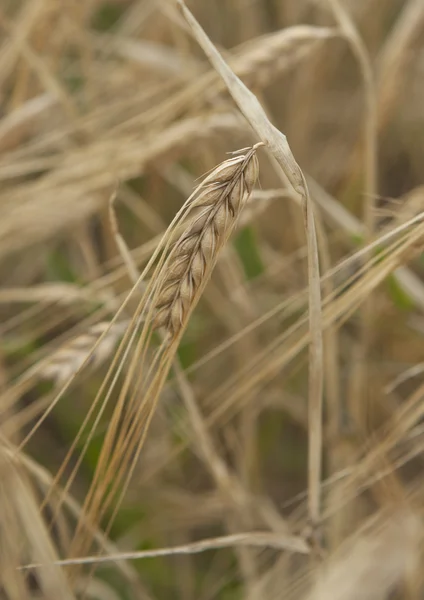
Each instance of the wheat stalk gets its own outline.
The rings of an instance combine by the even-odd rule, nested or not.
[[[308,252],[309,308],[309,319],[311,335],[309,375],[309,482],[309,514],[311,522],[315,525],[320,521],[320,487],[322,464],[322,413],[324,377],[323,372],[323,335],[319,261],[315,222],[312,203],[304,175],[295,159],[285,136],[269,120],[263,108],[256,97],[237,77],[224,60],[185,4],[183,0],[176,1],[195,38],[216,70],[224,81],[231,95],[251,127],[267,148],[300,198],[302,204]]]
[[[193,203],[193,208],[200,209],[200,213],[191,221],[172,249],[164,266],[164,276],[155,306],[157,312],[154,321],[154,327],[164,327],[172,338],[177,335],[185,323],[197,291],[215,263],[218,253],[235,227],[237,220],[251,193],[258,176],[259,167],[256,155],[256,149],[260,144],[256,144],[245,153],[237,155],[219,165],[207,179],[200,194]]]

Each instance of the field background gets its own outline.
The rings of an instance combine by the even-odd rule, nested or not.
[[[173,0],[1,0],[0,5],[0,510],[0,599],[57,598],[222,600],[422,598],[424,574],[421,564],[423,502],[424,294],[421,215],[424,201],[424,0],[192,0],[186,3],[238,76],[255,93],[273,123],[284,132],[308,182],[315,209],[325,304],[323,491],[322,523],[308,535],[308,300],[307,250],[301,206],[264,150],[258,150],[261,177],[237,231],[224,251],[179,347],[178,358],[186,372],[185,393],[170,373],[122,503],[111,504],[90,533],[95,539],[82,554],[105,555],[185,545],[225,536],[204,553],[110,562],[93,567],[17,571],[16,566],[76,556],[71,543],[109,425],[116,391],[87,438],[87,429],[77,438],[127,324],[114,325],[84,368],[74,375],[106,324],[111,321],[133,284],[119,249],[108,203],[117,186],[115,209],[119,229],[139,269],[145,266],[165,229],[202,176],[239,149],[258,142],[194,39]],[[253,531],[269,534],[273,540],[251,547],[226,536]],[[300,545],[313,543],[313,557],[275,546],[291,538]],[[132,317],[143,291],[137,288],[122,316]]]

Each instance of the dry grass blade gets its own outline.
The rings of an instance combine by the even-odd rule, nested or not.
[[[4,51],[1,53],[0,62],[0,83],[4,85],[5,81],[14,68],[19,57],[22,41],[28,37],[40,18],[43,12],[45,4],[42,0],[36,0],[28,4],[23,5],[14,25],[10,29],[11,38],[9,43],[5,45]]]
[[[345,231],[353,235],[362,237],[364,230],[363,223],[348,211],[343,205],[339,203],[331,196],[315,181],[308,176],[308,185],[311,190],[314,200],[322,211],[327,221],[334,227],[340,227]],[[393,274],[396,281],[407,297],[422,310],[424,307],[424,289],[423,284],[417,275],[406,267],[400,266]]]
[[[424,27],[424,6],[421,0],[410,0],[403,4],[402,11],[383,47],[378,58],[378,101],[379,105],[378,120],[378,125],[381,130],[387,123],[392,115],[395,104],[404,89],[404,83],[408,74],[409,64],[414,57],[419,55],[419,42],[422,38],[422,31]]]
[[[66,305],[83,301],[96,303],[100,299],[87,288],[82,288],[74,284],[60,283],[53,283],[51,284],[42,284],[32,287],[12,288],[10,287],[0,290],[0,304],[13,303],[20,303],[24,304],[31,303],[56,303]]]
[[[41,178],[21,183],[12,190],[8,190],[0,198],[3,209],[3,217],[0,224],[0,260],[5,255],[41,241],[82,221],[108,202],[111,188],[115,186],[117,179],[123,180],[140,175],[148,164],[169,152],[186,147],[197,140],[206,138],[217,132],[240,129],[240,119],[235,118],[233,114],[219,112],[185,119],[173,124],[159,135],[150,136],[143,145],[133,134],[110,141],[102,140],[94,142],[86,148],[79,148],[69,153],[62,162],[53,156],[53,165],[41,165],[42,171],[47,166],[54,167]],[[5,161],[0,168],[0,179],[33,173],[33,160],[11,163]],[[40,213],[49,214],[49,219],[41,224],[37,218]],[[35,164],[35,171],[40,170],[40,164]],[[16,230],[25,234],[17,237]],[[74,210],[67,210],[71,204]],[[34,196],[38,201],[33,204]]]
[[[364,223],[368,241],[372,238],[374,227],[374,203],[377,197],[377,186],[378,174],[377,113],[374,77],[370,60],[366,47],[351,19],[339,0],[327,0],[351,48],[360,68],[363,81],[365,106],[366,110],[364,122],[364,168],[365,178],[364,201]]]
[[[15,144],[17,139],[19,139],[29,131],[40,115],[49,110],[55,105],[57,101],[53,95],[47,93],[30,100],[7,116],[0,120],[0,149],[3,153]]]
[[[287,28],[241,45],[239,49],[235,49],[235,56],[229,59],[231,67],[238,76],[242,78],[250,85],[263,85],[273,79],[301,59],[319,44],[339,34],[334,28],[317,27],[301,25]],[[175,94],[167,101],[136,118],[138,123],[145,125],[152,121],[164,124],[168,123],[171,117],[176,117],[184,111],[194,100],[198,103],[200,97],[202,104],[207,100],[211,100],[223,90],[224,86],[222,82],[216,78],[216,73],[209,72],[201,76],[196,77],[193,83]],[[203,95],[207,89],[207,96]]]
[[[424,372],[424,363],[421,363],[414,365],[398,375],[396,378],[385,387],[385,393],[388,394],[393,393],[399,386],[407,381],[412,378],[417,377]]]
[[[323,362],[322,318],[318,250],[312,204],[305,178],[292,153],[286,138],[276,127],[271,124],[258,100],[230,69],[182,0],[177,0],[185,18],[189,24],[196,39],[226,84],[230,93],[252,128],[267,147],[302,200],[308,249],[308,272],[310,299],[309,313],[311,336],[310,353],[309,408],[310,441],[309,448],[309,508],[311,521],[315,524],[319,522],[320,508],[320,490],[322,443]]]
[[[126,552],[100,557],[97,556],[55,561],[54,565],[67,566],[71,565],[94,564],[112,562],[117,562],[125,560],[137,560],[141,559],[182,554],[195,554],[214,549],[242,546],[260,547],[264,548],[266,547],[281,550],[287,550],[304,554],[309,554],[309,549],[306,543],[302,538],[294,536],[271,534],[267,532],[247,532],[198,541],[187,545],[149,550],[136,552]],[[29,564],[22,567],[24,569],[33,569],[44,565],[39,564]]]
[[[24,453],[18,451],[13,445],[4,448],[5,455],[9,460],[14,461],[18,467],[25,470],[25,475],[35,482],[40,490],[49,490],[52,485],[52,476],[49,471]],[[138,600],[150,598],[143,588],[135,570],[127,561],[119,561],[116,566],[126,579],[131,582],[133,592]],[[99,529],[92,533],[94,540],[98,547],[103,549],[109,555],[118,553],[116,545],[112,543],[110,539],[106,538],[101,530]],[[64,507],[64,512],[68,513],[73,520],[78,518],[81,514],[81,507],[77,501],[69,494],[65,494]],[[61,494],[61,489],[55,488],[55,502]],[[87,522],[87,526],[91,531],[91,526]],[[22,566],[22,560],[19,565]]]
[[[223,384],[215,388],[205,403],[214,408],[208,419],[208,425],[221,425],[237,412],[237,407],[242,405],[244,399],[253,389],[262,390],[297,356],[310,344],[310,336],[308,332],[303,333],[307,317],[305,316],[271,342],[268,346],[255,355],[241,370]],[[337,290],[336,298],[325,298],[323,317],[324,329],[336,323],[341,324],[357,311],[370,292],[376,290],[386,278],[402,264],[405,255],[409,254],[423,236],[422,222],[420,227],[411,231],[402,242],[396,241],[380,254],[374,256],[372,269],[367,265],[363,277],[359,278],[346,291]],[[276,314],[275,310],[260,319],[253,326]],[[371,247],[360,250],[357,256],[360,259],[364,253],[369,253]],[[384,240],[378,240],[372,247],[377,248]],[[288,306],[284,302],[279,306],[282,311]],[[345,260],[339,267],[349,263]],[[243,336],[233,336],[239,340]],[[399,229],[391,234],[400,233]],[[399,421],[396,414],[395,422]],[[356,260],[356,255],[350,258]],[[235,340],[229,340],[229,344]],[[387,242],[389,238],[385,236]]]
[[[0,13],[0,185],[0,515],[0,600],[149,600],[155,598],[251,600],[379,600],[424,598],[423,546],[424,452],[424,263],[424,190],[422,174],[424,70],[424,0],[283,0],[94,0],[87,2],[40,0],[3,0]]]
[[[374,204],[377,197],[378,163],[377,120],[377,107],[373,72],[369,56],[365,45],[349,15],[338,0],[328,0],[329,4],[340,27],[346,38],[359,65],[363,81],[365,106],[364,131],[364,176],[365,181],[364,190],[363,217],[365,228],[365,241],[371,241],[375,227],[375,215]],[[371,296],[364,305],[361,316],[361,346],[359,350],[357,373],[355,375],[358,391],[350,409],[352,415],[356,422],[356,426],[364,432],[367,427],[367,416],[369,397],[369,391],[367,387],[367,381],[369,381],[368,364],[367,360],[370,352],[373,336],[374,304]]]
[[[258,176],[259,167],[256,155],[257,144],[243,154],[225,161],[205,181],[201,192],[191,207],[201,210],[199,214],[192,220],[173,248],[164,267],[164,277],[155,304],[157,312],[154,323],[155,327],[164,327],[172,338],[184,327],[194,298],[207,273],[215,263],[218,253],[235,227],[237,220],[251,193]]]
[[[20,465],[10,457],[7,449],[2,441],[0,448],[0,596],[9,600],[28,600],[33,597],[27,578],[20,575],[18,569],[31,556],[46,565],[46,573],[40,573],[36,580],[36,585],[46,600],[55,600],[60,597],[66,600],[76,600],[70,589],[64,573],[52,564],[59,558],[42,517],[31,487]]]

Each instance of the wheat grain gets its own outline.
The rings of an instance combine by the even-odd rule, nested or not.
[[[256,155],[257,143],[244,154],[237,155],[219,165],[209,176],[199,195],[194,201],[191,208],[200,209],[200,213],[192,220],[172,249],[164,267],[164,278],[155,303],[156,312],[154,327],[164,327],[172,338],[177,335],[185,323],[197,291],[215,262],[219,251],[233,230],[238,218],[250,195],[258,176],[259,165]]]

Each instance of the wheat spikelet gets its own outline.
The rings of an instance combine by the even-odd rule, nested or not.
[[[255,145],[244,154],[237,155],[219,165],[208,177],[199,195],[193,202],[191,208],[201,209],[199,214],[192,220],[173,247],[164,266],[164,277],[155,304],[156,312],[154,327],[164,327],[173,339],[178,334],[185,323],[196,293],[216,260],[219,251],[233,230],[238,218],[250,195],[258,176],[259,167],[256,152],[258,145]]]
[[[112,324],[106,321],[98,323],[90,327],[87,332],[76,337],[67,344],[53,352],[38,372],[38,376],[43,379],[54,380],[56,386],[61,386],[69,379],[88,361],[91,367],[96,367],[103,363],[112,352],[116,344],[118,339],[124,332],[129,321],[123,320]]]

